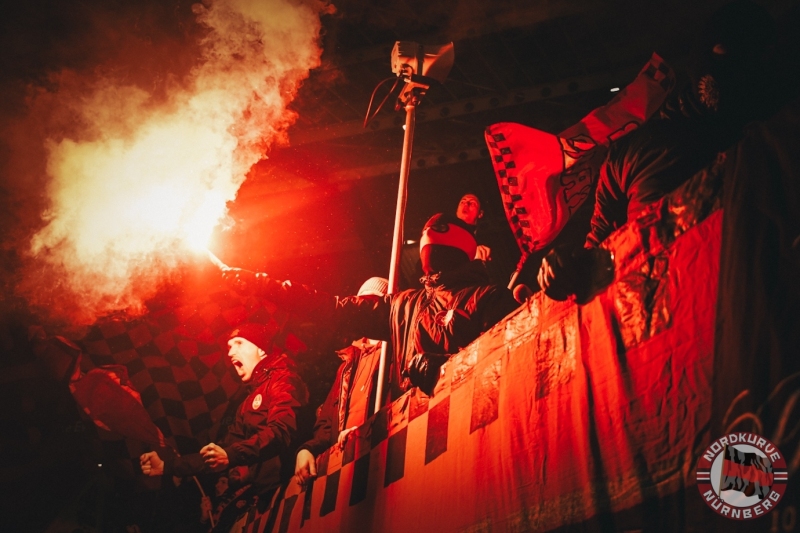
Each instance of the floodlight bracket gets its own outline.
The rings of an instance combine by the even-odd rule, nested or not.
[[[415,110],[421,99],[434,82],[443,83],[453,65],[454,59],[453,43],[437,46],[424,46],[410,41],[397,41],[392,51],[391,58],[392,71],[405,83],[397,102],[395,110],[405,109],[406,115],[403,148],[402,152],[389,276],[388,294],[395,294],[399,289],[400,258],[403,240],[404,217],[407,197],[407,186],[410,168],[415,122]],[[383,341],[381,349],[374,413],[381,409],[384,403],[386,375],[389,350],[387,343]]]

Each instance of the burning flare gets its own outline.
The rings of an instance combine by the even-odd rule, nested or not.
[[[36,267],[28,269],[18,289],[33,303],[73,322],[87,323],[108,312],[124,309],[134,310],[159,287],[189,247],[203,252],[215,227],[226,218],[226,203],[234,199],[251,166],[258,161],[275,141],[282,141],[295,116],[285,108],[310,70],[319,64],[319,13],[325,7],[322,3],[287,0],[216,0],[192,6],[198,23],[206,28],[201,44],[203,55],[186,82],[172,89],[162,103],[143,89],[103,80],[94,84],[94,90],[75,99],[65,95],[59,105],[70,108],[82,126],[67,137],[46,140],[49,209],[44,215],[45,224],[32,238],[29,251]]]

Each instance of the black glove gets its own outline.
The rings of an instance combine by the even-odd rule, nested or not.
[[[429,353],[417,353],[409,362],[407,368],[407,372],[410,382],[429,396],[432,394],[438,380],[441,366],[449,359],[449,356]]]
[[[614,267],[613,258],[607,250],[599,248],[593,249],[580,249],[554,248],[543,259],[537,280],[547,296],[552,299],[562,301],[567,299],[570,295],[575,295],[577,303],[582,304],[588,303],[595,295],[610,284],[614,278]]]

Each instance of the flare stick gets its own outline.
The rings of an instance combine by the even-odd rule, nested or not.
[[[226,264],[221,261],[216,255],[207,248],[204,249],[210,261],[221,270],[225,270],[229,268]]]

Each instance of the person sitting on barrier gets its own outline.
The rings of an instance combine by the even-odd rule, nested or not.
[[[315,457],[335,445],[341,449],[355,430],[366,422],[371,413],[371,407],[375,405],[378,365],[381,352],[380,341],[363,338],[353,342],[349,347],[336,352],[343,361],[337,372],[336,379],[325,401],[319,411],[315,422],[313,438],[302,445],[297,453],[295,471],[298,480],[302,485],[317,475]],[[387,294],[388,282],[385,278],[373,277],[364,282],[356,296],[382,298]]]
[[[143,454],[140,458],[141,471],[147,476],[189,476],[205,472],[227,472],[236,505],[229,505],[220,515],[217,531],[227,531],[240,515],[255,501],[268,502],[281,483],[289,479],[291,464],[291,442],[297,430],[297,411],[308,402],[308,391],[286,355],[275,349],[268,353],[275,331],[264,324],[246,323],[236,328],[230,335],[228,356],[248,393],[220,444],[210,443],[203,447],[199,453],[177,456],[168,447]]]
[[[390,398],[395,399],[414,385],[431,395],[441,366],[450,356],[466,346],[516,308],[518,304],[508,289],[488,283],[488,275],[483,261],[474,261],[477,244],[471,230],[455,216],[440,213],[432,217],[424,226],[420,242],[420,254],[424,273],[422,289],[410,289],[380,298],[351,296],[346,298],[333,297],[287,281],[282,283],[271,279],[265,274],[232,268],[222,274],[239,291],[252,291],[290,310],[319,314],[323,322],[352,337],[364,337],[392,342],[393,359],[390,374]]]
[[[484,212],[482,208],[482,203],[479,197],[472,193],[465,193],[460,200],[456,210],[456,216],[471,228],[473,235],[477,235],[477,225],[484,216]],[[474,259],[485,261],[491,261],[491,249],[487,246],[478,244]]]
[[[643,211],[646,206],[661,199],[699,172],[714,165],[720,155],[741,137],[743,126],[766,112],[767,105],[761,91],[769,84],[770,74],[765,68],[775,40],[773,20],[764,9],[746,0],[740,0],[725,5],[712,16],[700,36],[692,56],[689,85],[680,93],[666,102],[660,114],[610,146],[600,171],[590,232],[586,239],[585,249],[597,248],[610,234]],[[564,299],[571,294],[586,294],[589,298],[592,291],[587,285],[596,266],[593,261],[609,262],[605,254],[572,249],[551,250],[543,259],[538,276],[539,285],[554,299]]]
[[[658,117],[611,145],[599,179],[591,232],[587,237],[587,247],[596,247],[611,233],[640,212],[649,204],[659,200],[715,161],[719,153],[723,152],[741,138],[743,126],[764,113],[763,91],[771,75],[766,70],[767,58],[772,52],[775,40],[774,24],[769,14],[761,7],[748,1],[737,1],[725,5],[712,16],[706,25],[694,50],[690,70],[691,83],[674,99],[669,100]]]

